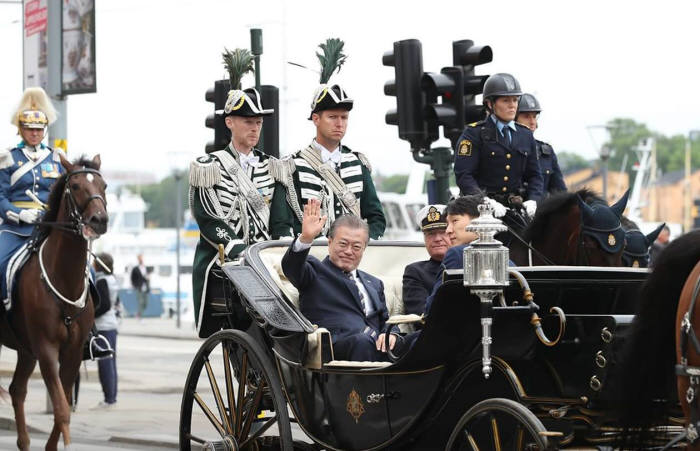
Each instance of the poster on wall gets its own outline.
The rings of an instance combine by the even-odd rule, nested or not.
[[[61,29],[62,43],[61,90],[63,95],[83,93],[96,93],[95,29],[95,7],[94,0],[62,0],[62,24]]]
[[[23,0],[23,7],[23,84],[24,88],[39,86],[46,90],[48,83],[48,62],[47,58],[48,44],[48,15],[47,0]]]

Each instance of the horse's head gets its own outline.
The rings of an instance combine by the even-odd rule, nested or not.
[[[625,233],[621,225],[621,216],[626,206],[629,195],[629,189],[618,202],[611,206],[598,202],[590,205],[578,196],[578,202],[581,215],[581,226],[579,238],[577,257],[578,263],[590,266],[621,266],[623,252],[625,240]]]
[[[64,195],[68,204],[68,214],[82,235],[87,240],[95,239],[107,231],[108,215],[106,209],[105,191],[107,186],[99,170],[101,162],[99,154],[91,160],[81,160],[75,163],[70,162],[59,152],[62,166],[67,170]]]
[[[637,229],[629,230],[625,232],[625,246],[622,257],[623,266],[634,267],[640,267],[644,268],[648,267],[649,261],[649,249],[665,225],[663,222],[657,229],[646,235]]]

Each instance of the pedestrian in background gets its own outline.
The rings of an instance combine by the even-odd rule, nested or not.
[[[147,306],[148,298],[148,294],[150,290],[149,283],[149,278],[146,267],[143,261],[143,255],[139,254],[137,257],[139,264],[132,269],[130,277],[132,286],[137,293],[138,305],[138,310],[137,317],[141,318]]]
[[[118,295],[118,283],[113,273],[113,257],[105,252],[97,255],[107,268],[107,270],[95,260],[94,267],[96,274],[95,282],[100,298],[100,303],[95,313],[95,325],[99,333],[108,340],[114,352],[113,358],[98,360],[98,369],[100,381],[104,395],[104,400],[97,404],[96,409],[110,408],[116,403],[117,385],[116,345],[118,330],[118,320],[117,311],[119,302]]]

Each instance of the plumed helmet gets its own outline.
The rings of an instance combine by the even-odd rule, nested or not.
[[[343,88],[338,84],[330,85],[322,84],[316,89],[311,106],[311,114],[331,109],[341,109],[349,111],[353,108],[353,99],[349,97]]]
[[[323,51],[315,53],[321,65],[320,80],[320,85],[316,89],[312,98],[310,120],[312,114],[331,109],[342,109],[348,111],[352,109],[353,105],[353,99],[349,97],[343,88],[338,84],[328,84],[330,78],[333,73],[337,71],[339,72],[347,57],[343,52],[344,42],[336,38],[330,38],[318,46]]]
[[[229,75],[231,89],[228,93],[227,100],[224,109],[224,116],[235,116],[252,117],[267,116],[274,113],[274,109],[264,109],[262,104],[260,95],[255,88],[241,89],[241,80],[244,75],[249,72],[254,72],[254,56],[246,49],[235,49],[231,52],[226,47],[222,55],[224,65]]]
[[[535,96],[531,94],[527,93],[523,93],[521,96],[519,101],[517,113],[528,112],[534,112],[538,113],[542,112],[540,104]]]
[[[522,92],[518,81],[511,74],[503,73],[499,73],[489,76],[484,85],[483,92],[483,99],[491,99],[502,96],[521,96]]]
[[[57,114],[46,92],[41,87],[30,87],[25,90],[21,100],[16,110],[11,119],[11,123],[17,127],[34,128],[38,128],[42,129],[54,122],[56,120]]]

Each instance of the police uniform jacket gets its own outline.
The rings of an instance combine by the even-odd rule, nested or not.
[[[402,294],[404,306],[404,312],[407,314],[422,314],[425,310],[425,303],[427,298],[430,294],[437,278],[442,271],[441,261],[431,259],[417,262],[407,265],[403,275]]]
[[[558,192],[567,190],[561,170],[555,153],[551,145],[542,141],[536,140],[537,153],[543,178],[543,192],[552,194]]]
[[[234,259],[250,244],[269,239],[268,225],[258,212],[259,208],[251,205],[234,179],[236,177],[227,167],[225,154],[236,160],[237,170],[243,171],[240,165],[240,154],[229,145],[225,150],[199,157],[190,167],[190,189],[189,198],[191,211],[200,231],[200,239],[196,247],[193,266],[193,297],[197,330],[202,333],[202,323],[209,272],[213,265],[217,263],[218,248],[219,244],[223,245],[227,259]],[[258,157],[259,162],[247,166],[245,173],[261,197],[266,207],[270,203],[274,189],[278,160],[263,153],[257,149],[252,149],[253,154]]]
[[[537,159],[536,145],[532,132],[525,126],[515,123],[516,130],[511,132],[511,141],[509,145],[499,131],[494,121],[489,117],[484,120],[468,125],[456,143],[454,168],[458,186],[463,194],[474,194],[482,190],[489,194],[520,194],[519,189],[525,188],[525,200],[540,200],[543,193],[543,181]]]
[[[349,212],[310,164],[297,153],[290,158],[289,181],[277,184],[271,206],[270,231],[273,239],[298,235],[301,231],[301,223],[299,219],[304,207],[310,199],[320,199],[323,213],[328,215],[328,225],[336,218]],[[369,237],[376,240],[384,234],[386,222],[382,206],[377,196],[376,191],[371,175],[371,168],[367,159],[363,154],[351,150],[345,146],[341,146],[341,159],[338,171],[340,178],[360,202],[361,217],[367,221],[369,228]],[[297,211],[290,196],[295,196],[300,211]],[[324,205],[324,199],[328,201],[329,205]]]
[[[293,241],[284,256],[281,263],[284,274],[299,291],[300,310],[311,323],[327,328],[331,333],[333,343],[355,334],[364,333],[374,336],[383,331],[388,315],[384,293],[384,287],[381,280],[363,271],[357,270],[357,276],[368,293],[373,309],[369,315],[365,315],[359,291],[354,280],[332,263],[327,256],[322,262],[309,254],[309,248],[295,252]]]

